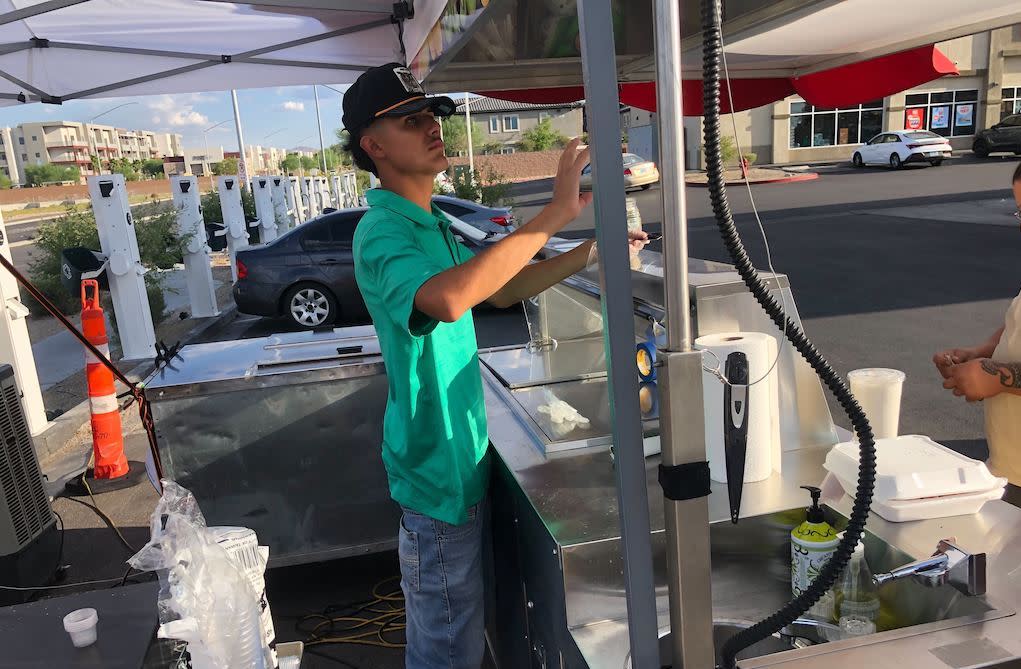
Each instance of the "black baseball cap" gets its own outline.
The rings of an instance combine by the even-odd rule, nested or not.
[[[362,129],[379,118],[404,116],[431,108],[437,116],[451,116],[457,107],[452,99],[446,96],[429,97],[418,80],[408,68],[396,62],[388,64],[372,68],[361,74],[345,93],[343,99],[343,126],[350,131]]]

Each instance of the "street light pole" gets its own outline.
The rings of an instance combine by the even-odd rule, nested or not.
[[[465,108],[466,128],[467,148],[469,163],[469,171],[472,176],[474,173],[473,145],[472,132],[472,126],[470,112],[470,99],[467,92],[465,95]]]
[[[248,181],[248,173],[245,154],[245,150],[241,124],[236,90],[232,88],[231,92],[236,132],[239,150],[239,178],[242,186],[246,186]]]
[[[318,90],[318,86],[314,85],[313,87],[314,91],[315,109],[321,149],[321,160],[323,168],[324,177],[327,172],[327,168],[324,137],[323,132],[319,105]]]
[[[98,164],[94,166],[98,174],[102,175],[102,160],[98,155],[98,148],[96,148],[95,140],[93,134],[89,128],[89,124],[98,118],[123,107],[140,104],[137,102],[128,102],[117,105],[98,114],[87,120],[84,124],[85,131],[89,138],[90,160],[92,155],[96,155]]]

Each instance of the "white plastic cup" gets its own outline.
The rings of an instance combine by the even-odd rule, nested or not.
[[[83,648],[92,645],[97,639],[98,614],[94,608],[83,608],[71,612],[63,618],[63,626],[70,636],[74,647]]]
[[[848,375],[850,390],[864,411],[869,421],[876,439],[898,437],[899,419],[903,384],[906,376],[902,371],[884,368],[865,368],[851,371]]]

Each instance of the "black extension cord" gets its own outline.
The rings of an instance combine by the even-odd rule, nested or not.
[[[768,617],[737,634],[726,642],[721,650],[722,667],[733,669],[740,651],[778,632],[808,611],[833,585],[850,558],[856,545],[863,534],[869,511],[875,478],[875,445],[871,428],[862,410],[841,379],[798,326],[788,319],[752,265],[736,228],[726,193],[721,155],[720,94],[722,41],[722,17],[721,0],[702,0],[704,140],[710,198],[720,234],[738,273],[757,301],[828,388],[847,414],[857,435],[860,446],[859,480],[848,525],[834,554],[807,589]]]

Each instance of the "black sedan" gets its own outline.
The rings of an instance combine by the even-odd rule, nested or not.
[[[367,324],[370,320],[356,283],[353,265],[352,244],[355,228],[367,208],[357,208],[329,212],[285,233],[270,243],[240,251],[237,255],[237,280],[232,291],[239,313],[270,317],[285,316],[297,326],[311,329],[339,322],[346,324]],[[455,219],[451,219],[456,235],[472,248],[481,248],[490,235]]]

